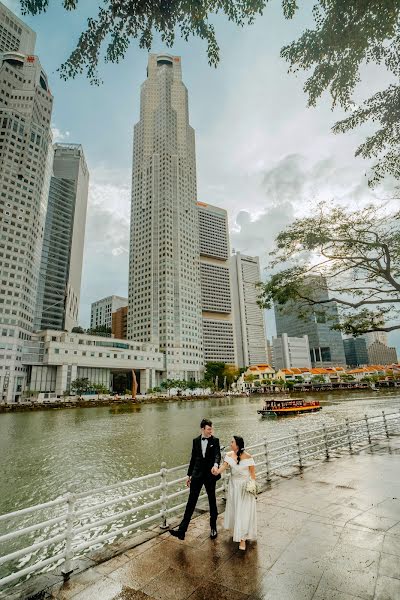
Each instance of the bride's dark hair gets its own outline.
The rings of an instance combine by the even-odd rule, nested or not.
[[[240,463],[241,455],[244,451],[244,441],[242,437],[234,435],[233,437],[238,447],[238,449],[236,453],[237,457],[237,464],[239,464]]]

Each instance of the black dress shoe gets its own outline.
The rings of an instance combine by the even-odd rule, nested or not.
[[[179,530],[169,530],[169,533],[174,537],[179,538],[177,539],[184,540],[185,538],[185,533]]]
[[[218,533],[216,528],[212,528],[210,533],[210,537],[211,539],[215,539],[217,537]]]

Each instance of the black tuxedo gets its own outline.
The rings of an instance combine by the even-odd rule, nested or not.
[[[217,480],[220,479],[220,475],[215,476],[210,472],[216,463],[219,466],[221,458],[219,439],[212,436],[208,439],[205,455],[203,458],[202,445],[202,436],[198,436],[193,442],[191,458],[188,469],[188,476],[191,477],[190,492],[183,519],[178,529],[184,533],[188,530],[189,523],[195,509],[201,490],[204,484],[208,496],[210,511],[210,525],[212,529],[216,529],[216,521],[218,515],[215,490]]]

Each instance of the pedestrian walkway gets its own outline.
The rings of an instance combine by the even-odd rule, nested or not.
[[[67,583],[52,590],[50,597],[59,600],[208,600],[213,597],[222,600],[400,600],[400,440],[395,438],[353,456],[345,455],[303,470],[303,474],[272,482],[272,487],[258,498],[258,541],[249,545],[246,553],[241,553],[222,527],[222,514],[219,518],[219,535],[215,541],[210,540],[207,513],[194,519],[183,543],[166,533],[135,548],[75,576]]]

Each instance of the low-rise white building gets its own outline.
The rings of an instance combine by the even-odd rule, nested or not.
[[[71,383],[75,380],[81,378],[88,378],[91,383],[101,384],[111,389],[113,374],[125,372],[131,375],[134,371],[140,393],[145,393],[148,389],[159,385],[162,374],[165,370],[165,355],[159,351],[155,345],[99,336],[46,330],[34,334],[31,341],[27,342],[22,355],[22,364],[26,366],[28,371],[27,382],[28,389],[40,392],[51,392],[59,396],[70,389]]]

